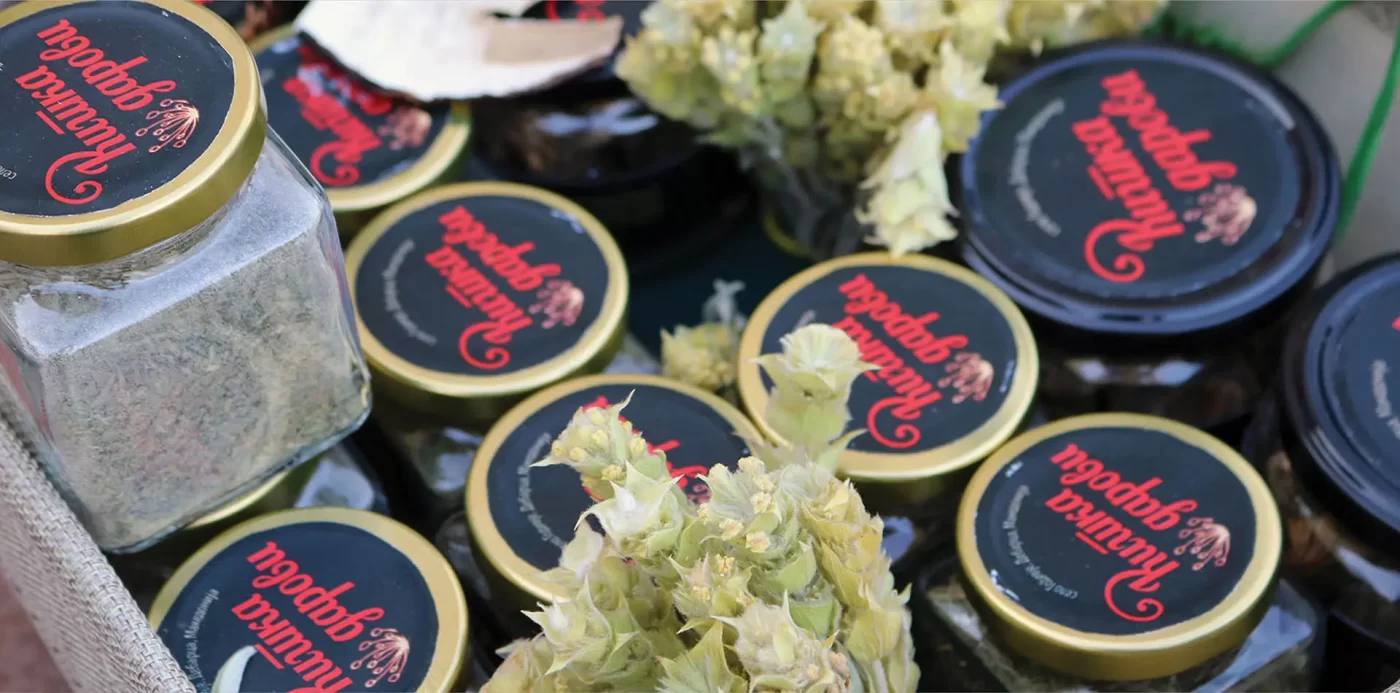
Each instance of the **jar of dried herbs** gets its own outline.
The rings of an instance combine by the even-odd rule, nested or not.
[[[840,460],[840,472],[855,482],[868,508],[884,517],[890,534],[885,546],[898,571],[904,558],[914,559],[920,548],[951,540],[958,496],[978,464],[1020,430],[1029,418],[1038,375],[1038,355],[1028,322],[1007,295],[976,274],[948,262],[922,256],[891,257],[888,253],[865,253],[823,262],[792,277],[772,292],[751,315],[739,345],[738,392],[752,419],[772,438],[777,434],[764,423],[771,383],[755,363],[758,355],[781,351],[780,338],[805,324],[819,321],[843,330],[858,343],[864,360],[881,367],[856,380],[849,402],[853,428],[864,429]]]
[[[949,690],[1062,691],[1310,690],[1317,661],[1312,646],[1321,641],[1318,611],[1286,584],[1275,581],[1283,539],[1279,515],[1264,481],[1236,451],[1209,435],[1180,423],[1136,414],[1095,414],[1066,419],[1023,433],[993,455],[973,476],[958,512],[956,569],[935,568],[920,579],[915,598],[921,652],[931,670],[944,673]]]
[[[422,526],[434,526],[461,504],[466,475],[481,436],[495,419],[526,395],[572,376],[603,370],[623,341],[629,281],[619,249],[603,226],[582,208],[552,193],[511,183],[464,183],[435,188],[395,205],[371,222],[347,249],[347,263],[362,341],[381,401],[374,419],[407,464],[412,506],[428,518]]]
[[[961,252],[967,264],[1007,292],[1027,313],[1040,341],[1042,361],[1040,397],[1053,417],[1108,410],[1160,415],[1204,428],[1235,443],[1277,362],[1280,318],[1307,289],[1335,231],[1341,177],[1333,149],[1315,118],[1290,91],[1259,69],[1187,47],[1129,41],[1099,43],[1051,60],[1010,83],[1000,94],[1006,106],[986,115],[982,130],[961,162],[961,205],[966,225]]]
[[[451,567],[429,542],[404,525],[377,514],[344,508],[310,508],[273,513],[240,524],[205,545],[178,569],[158,595],[148,615],[152,625],[198,691],[414,691],[438,693],[461,690],[458,683],[468,675],[468,607]]]
[[[195,551],[224,531],[244,521],[269,513],[292,508],[319,507],[347,507],[389,515],[388,500],[379,479],[355,445],[348,439],[295,468],[279,473],[251,492],[200,518],[153,546],[137,553],[109,556],[109,561],[140,608],[148,608],[159,590],[178,567]]]
[[[711,393],[663,377],[635,375],[597,375],[564,381],[525,400],[500,419],[485,437],[470,473],[466,491],[467,542],[463,543],[461,529],[447,525],[438,533],[439,545],[459,569],[462,581],[490,605],[492,624],[485,629],[508,638],[526,637],[538,628],[519,613],[556,597],[567,597],[560,586],[542,578],[541,573],[556,566],[582,514],[595,502],[572,469],[562,466],[532,467],[549,454],[550,446],[578,410],[615,405],[632,398],[621,414],[655,451],[663,453],[669,470],[687,496],[697,503],[708,501],[710,490],[700,477],[718,463],[732,467],[749,452],[746,441],[759,433],[737,408]]]
[[[467,143],[469,126],[466,104],[443,102],[421,105],[382,92],[344,70],[316,46],[289,26],[269,32],[251,44],[264,88],[269,122],[326,191],[342,239],[347,241],[382,209],[438,183],[455,178]]]
[[[333,220],[316,184],[266,125],[255,63],[235,31],[207,10],[184,0],[22,3],[0,13],[0,207],[0,403],[98,544],[109,551],[137,550],[260,485],[276,472],[325,450],[362,421],[369,407],[368,375],[356,339]]]
[[[1266,476],[1281,508],[1286,528],[1285,571],[1306,586],[1330,610],[1323,691],[1382,690],[1400,677],[1400,413],[1395,406],[1400,399],[1400,256],[1390,256],[1347,271],[1314,296],[1297,319],[1287,341],[1276,396],[1262,409],[1247,439],[1246,452]]]

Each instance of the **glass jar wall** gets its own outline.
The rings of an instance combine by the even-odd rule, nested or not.
[[[1277,395],[1262,408],[1246,442],[1246,452],[1268,479],[1283,514],[1286,532],[1285,571],[1315,595],[1329,611],[1328,644],[1322,687],[1328,691],[1380,690],[1400,679],[1400,504],[1400,422],[1393,404],[1400,387],[1400,256],[1371,261],[1338,277],[1309,301],[1288,338]]]
[[[958,691],[1006,691],[1311,690],[1318,661],[1316,648],[1322,641],[1318,611],[1290,585],[1275,580],[1283,540],[1280,518],[1265,483],[1237,452],[1199,430],[1159,418],[1129,414],[1095,414],[1053,422],[1015,438],[980,467],[968,487],[959,511],[956,556],[935,564],[919,580],[913,603],[922,668],[938,673],[923,684]]]
[[[25,3],[0,12],[0,60],[15,77],[0,84],[0,148],[12,173],[0,187],[0,402],[99,546],[107,550],[136,550],[259,485],[274,473],[324,450],[363,420],[369,405],[368,376],[353,329],[335,226],[318,187],[266,125],[254,62],[233,28],[193,2],[162,0],[150,3]],[[67,100],[35,100],[69,88]]]

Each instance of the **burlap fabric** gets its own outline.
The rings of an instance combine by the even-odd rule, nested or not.
[[[65,678],[75,691],[98,693],[150,692],[191,693],[195,690],[152,629],[104,557],[30,455],[7,426],[0,419],[0,565]]]

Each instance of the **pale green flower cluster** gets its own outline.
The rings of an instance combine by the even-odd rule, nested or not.
[[[591,488],[608,487],[606,498],[587,511],[606,531],[599,536],[582,520],[558,567],[545,575],[572,595],[528,616],[541,627],[542,635],[516,644],[483,693],[627,690],[738,693],[766,691],[907,693],[916,690],[919,672],[914,663],[906,592],[896,592],[881,545],[884,524],[867,512],[853,486],[833,475],[834,451],[845,446],[846,404],[854,379],[868,368],[850,337],[826,325],[807,325],[784,338],[782,353],[763,356],[762,365],[774,379],[774,428],[795,444],[782,446],[756,445],[765,456],[740,459],[735,470],[718,464],[704,477],[712,496],[704,505],[690,505],[666,471],[662,454],[637,454],[647,446],[619,417],[622,405],[577,414],[544,463],[570,464]]]
[[[644,26],[619,58],[616,71],[656,111],[705,131],[710,140],[793,168],[793,180],[809,180],[807,173],[845,185],[861,184],[870,193],[859,218],[874,229],[868,240],[898,255],[930,247],[956,234],[946,218],[955,212],[947,197],[942,164],[949,153],[963,152],[979,127],[981,112],[999,107],[995,88],[984,81],[988,65],[999,52],[1028,50],[1138,31],[1153,17],[1166,0],[793,0],[766,2],[751,0],[657,0],[643,14]]]
[[[734,296],[743,289],[743,283],[715,280],[715,293],[702,307],[703,323],[695,327],[677,326],[671,333],[663,330],[661,334],[661,358],[663,375],[709,391],[729,396],[735,379],[735,364],[739,342],[747,318],[738,310]]]

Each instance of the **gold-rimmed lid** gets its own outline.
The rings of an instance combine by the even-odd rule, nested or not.
[[[463,423],[491,421],[522,396],[578,373],[600,370],[622,342],[629,283],[622,255],[609,233],[583,208],[551,192],[512,183],[476,182],[442,186],[414,196],[382,213],[357,236],[345,253],[365,356],[377,378],[376,386],[397,404]]]
[[[886,253],[863,253],[823,262],[788,279],[763,300],[750,318],[739,345],[738,390],[748,414],[772,439],[779,437],[763,420],[771,385],[754,361],[760,354],[781,352],[780,338],[806,323],[827,323],[848,333],[860,346],[863,359],[882,367],[857,378],[849,403],[853,427],[865,429],[839,461],[841,472],[856,481],[875,504],[917,502],[960,485],[966,471],[1015,434],[1030,409],[1038,376],[1038,356],[1029,325],[1009,297],[975,274],[948,262],[924,256],[894,257]]]
[[[196,687],[207,688],[220,676],[240,676],[244,690],[283,691],[313,687],[327,690],[379,687],[430,692],[451,691],[465,663],[468,633],[468,615],[464,594],[450,565],[430,543],[405,526],[375,513],[341,508],[312,508],[272,513],[241,524],[219,535],[185,562],[161,590],[150,611],[150,621]],[[249,629],[250,624],[274,627]]]
[[[236,31],[212,12],[186,0],[117,0],[109,2],[24,2],[0,12],[0,61],[8,78],[0,81],[0,238],[0,261],[39,266],[70,266],[107,262],[157,243],[199,225],[227,203],[245,182],[261,153],[267,129],[255,63]]]
[[[1095,414],[1066,419],[1024,433],[996,452],[973,476],[958,511],[957,548],[968,590],[1006,645],[1044,666],[1090,680],[1142,680],[1180,673],[1242,643],[1267,611],[1283,544],[1280,515],[1265,483],[1250,465],[1229,446],[1199,430],[1161,418],[1131,414]]]
[[[541,579],[541,573],[556,566],[563,549],[572,538],[580,515],[594,503],[574,470],[564,466],[531,467],[548,455],[550,446],[578,409],[613,405],[632,397],[622,414],[654,449],[665,453],[669,470],[685,493],[696,503],[708,501],[709,489],[699,477],[718,463],[732,467],[749,452],[745,440],[759,433],[739,410],[715,395],[664,377],[640,375],[598,375],[569,380],[531,396],[502,417],[485,436],[473,463],[466,490],[467,519],[473,541],[494,577],[522,603],[567,596],[559,586]]]
[[[466,103],[440,102],[422,105],[384,93],[353,76],[299,34],[291,24],[266,33],[250,43],[264,87],[269,124],[321,184],[338,218],[380,210],[449,177],[465,150],[470,128]]]

